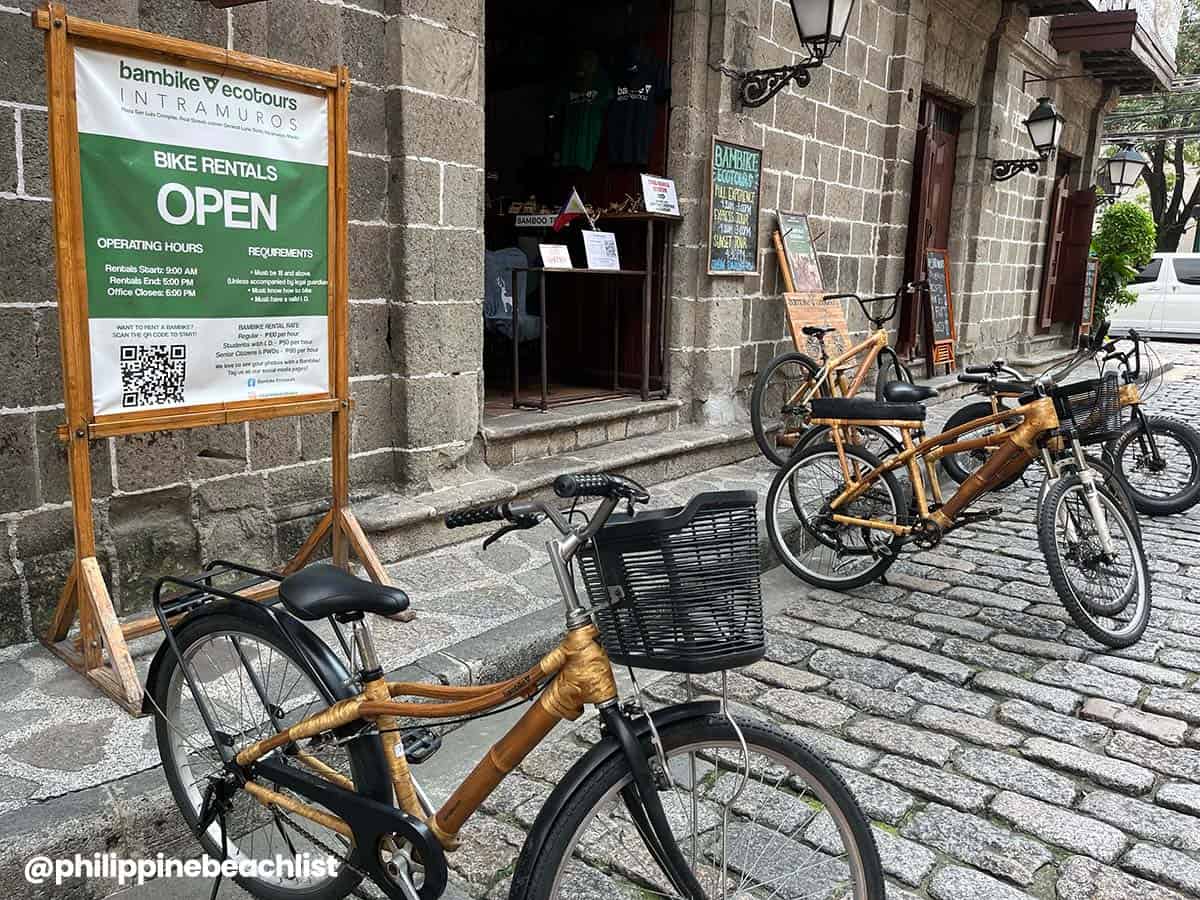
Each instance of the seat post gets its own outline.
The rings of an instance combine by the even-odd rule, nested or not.
[[[360,611],[340,614],[334,617],[344,624],[350,624],[354,643],[362,663],[362,673],[365,681],[375,677],[381,677],[381,670],[371,631],[365,620],[364,614]]]

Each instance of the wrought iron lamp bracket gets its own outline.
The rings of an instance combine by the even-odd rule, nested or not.
[[[810,70],[820,67],[823,63],[818,59],[808,59],[796,65],[744,72],[740,76],[739,96],[744,106],[752,108],[761,107],[793,81],[801,88],[807,87],[811,81]]]
[[[1040,173],[1042,163],[1053,157],[1054,153],[1048,153],[1029,158],[992,161],[992,182],[1003,182],[1011,179],[1024,172],[1036,175]]]

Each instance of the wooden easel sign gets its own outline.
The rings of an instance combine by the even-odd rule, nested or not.
[[[826,299],[822,293],[800,292],[784,294],[788,327],[796,350],[809,354],[813,359],[821,360],[817,339],[803,335],[802,327],[811,326],[835,329],[824,336],[825,348],[831,358],[844,354],[851,346],[844,310],[839,300]]]
[[[96,558],[88,442],[110,436],[317,413],[332,415],[332,506],[286,571],[296,570],[330,534],[335,563],[346,566],[351,545],[376,581],[387,578],[348,507],[349,394],[346,183],[349,79],[345,66],[321,72],[178,39],[71,17],[60,3],[35,10],[32,25],[45,31],[61,346],[67,423],[59,431],[68,447],[76,556],[44,643],[130,711],[140,712],[141,692],[126,640],[156,630],[156,619],[119,624]],[[67,637],[78,615],[79,637]]]
[[[926,267],[928,287],[930,332],[928,338],[931,365],[945,365],[951,368],[955,367],[955,348],[956,336],[954,324],[953,303],[951,287],[949,253],[945,250],[926,250]]]
[[[1095,305],[1098,294],[1098,288],[1101,265],[1098,257],[1088,256],[1084,285],[1084,292],[1080,318],[1080,335],[1087,335],[1091,333],[1095,311]]]
[[[775,235],[775,245],[786,292],[811,293],[824,293],[823,278],[812,237],[807,215],[799,213],[778,212],[779,228]]]

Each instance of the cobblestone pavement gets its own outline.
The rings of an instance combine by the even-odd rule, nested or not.
[[[871,585],[846,595],[812,589],[778,569],[766,580],[786,595],[785,612],[771,619],[768,660],[731,679],[738,699],[750,705],[769,689],[777,702],[755,714],[772,716],[836,763],[878,828],[894,898],[1168,898],[1200,895],[1200,596],[1193,584],[1200,571],[1200,513],[1143,522],[1154,575],[1154,614],[1144,640],[1126,652],[1105,652],[1073,627],[1048,583],[1032,524],[1033,487],[1016,486],[1006,494],[1002,518],[954,533],[937,551],[906,556],[889,572],[889,585]],[[149,719],[131,720],[36,645],[0,650],[0,814],[158,765]],[[392,575],[413,595],[418,622],[376,628],[389,670],[558,600],[541,552],[542,534],[528,531],[483,553],[474,541],[395,565]],[[596,732],[587,721],[526,760],[465,831],[466,847],[451,857],[457,891],[479,898],[505,897],[506,879],[542,798]],[[1200,346],[1163,346],[1163,357],[1177,366],[1150,408],[1193,421],[1200,420]],[[682,502],[701,490],[750,487],[764,494],[774,468],[753,460],[654,487],[655,505]],[[930,409],[934,428],[958,406],[948,402]],[[597,873],[595,897],[614,897],[616,888]],[[666,680],[654,689],[659,697],[677,696]],[[143,667],[154,641],[136,647]]]
[[[1126,651],[1107,652],[1074,627],[1050,587],[1031,521],[1034,487],[1016,486],[1007,495],[1000,519],[957,532],[935,551],[906,556],[889,572],[889,585],[874,584],[844,595],[791,583],[794,600],[770,624],[767,658],[731,679],[731,698],[776,721],[835,764],[873,821],[892,898],[1118,900],[1200,897],[1200,589],[1200,513],[1143,522],[1154,575],[1154,613],[1143,641]],[[597,732],[587,724],[531,755],[468,829],[465,848],[450,858],[460,889],[476,897],[502,898],[524,834],[551,787]],[[1200,418],[1197,368],[1166,385],[1154,403],[1154,410],[1192,420]],[[595,873],[593,897],[624,896],[620,880]],[[1200,351],[1173,347],[1169,357],[1181,366],[1200,365]],[[651,695],[667,701],[680,695],[673,678],[658,682]]]

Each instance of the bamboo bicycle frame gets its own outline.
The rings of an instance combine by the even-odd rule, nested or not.
[[[931,521],[941,528],[949,528],[958,514],[994,484],[1020,471],[1036,457],[1039,436],[1058,427],[1059,421],[1052,399],[1043,397],[1023,406],[985,416],[915,444],[911,433],[922,425],[912,420],[863,420],[830,418],[814,419],[813,424],[830,426],[847,486],[831,503],[832,520],[838,524],[882,530],[905,536],[914,533],[914,526],[848,516],[835,511],[856,500],[886,473],[905,466],[914,489],[921,521]],[[901,429],[904,449],[868,473],[862,474],[859,465],[851,465],[845,453],[844,427],[889,425]],[[953,496],[944,502],[934,467],[942,455],[984,448],[996,448],[987,462],[963,482]],[[963,441],[956,441],[963,434],[988,425],[1008,422],[1014,418],[1021,421],[992,434]],[[938,508],[931,513],[926,492],[926,476]],[[923,461],[925,472],[921,472],[917,464],[918,457]]]
[[[561,719],[577,720],[586,705],[596,705],[616,698],[616,687],[611,665],[593,624],[569,630],[561,643],[527,672],[501,683],[465,687],[389,682],[381,677],[365,684],[363,692],[241,750],[236,757],[237,764],[248,767],[275,749],[357,722],[373,722],[378,726],[399,809],[426,823],[447,852],[460,846],[457,836],[462,826],[507,775],[546,737]],[[516,724],[487,753],[438,811],[427,815],[418,799],[395,720],[399,717],[431,719],[471,715],[490,711],[520,697],[531,697],[548,677],[553,680]],[[252,781],[243,788],[265,806],[279,806],[352,839],[351,826],[338,817]],[[305,753],[295,756],[319,776],[348,790],[355,789],[351,781]],[[440,702],[400,702],[390,699],[399,696],[419,697]]]
[[[792,406],[808,403],[817,392],[823,383],[829,382],[841,397],[851,397],[858,391],[879,355],[889,342],[886,330],[879,330],[837,356],[826,361],[814,377],[789,397],[786,406]],[[865,355],[855,372],[852,380],[847,384],[842,365],[865,351]],[[794,435],[784,435],[779,438],[779,443],[785,446],[794,442]]]

